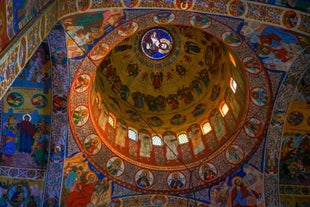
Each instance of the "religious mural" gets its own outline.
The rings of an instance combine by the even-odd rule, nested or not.
[[[261,26],[248,37],[251,44],[256,48],[259,55],[266,68],[271,69],[282,70],[286,70],[289,68],[289,64],[293,61],[296,54],[300,54],[305,46],[309,44],[309,40],[302,36],[286,30],[269,26]]]
[[[62,191],[62,206],[70,207],[83,206],[91,207],[100,206],[106,206],[111,201],[112,187],[112,181],[105,177],[101,174],[97,174],[89,164],[85,158],[83,157],[82,153],[77,153],[71,157],[66,159],[64,166],[64,185]]]
[[[84,16],[84,14],[80,16],[76,15],[73,17],[69,17],[63,20],[63,22],[66,32],[67,37],[68,53],[68,57],[73,58],[78,58],[87,54],[100,38],[105,35],[110,31],[117,27],[123,18],[124,14],[122,10],[106,10],[106,11],[95,13],[87,13],[87,17]]]
[[[36,180],[14,179],[0,176],[0,195],[1,193],[0,204],[2,206],[39,206],[42,202],[42,198],[44,182],[43,180]]]
[[[46,43],[41,45],[33,56],[28,62],[22,72],[15,81],[12,86],[3,99],[3,109],[2,120],[3,126],[1,144],[1,164],[8,166],[16,166],[18,162],[20,167],[29,168],[40,168],[44,169],[46,167],[48,156],[48,150],[50,134],[50,94],[51,81],[50,70],[51,68],[49,56],[48,46]],[[25,159],[27,156],[27,162],[21,162],[20,158]],[[33,86],[30,90],[29,83]]]
[[[51,91],[51,67],[48,43],[43,42],[26,65],[2,100],[2,123],[0,152],[1,152],[0,163],[1,169],[9,168],[11,169],[6,176],[12,176],[17,178],[15,179],[1,178],[2,199],[1,204],[11,206],[20,206],[22,205],[37,206],[41,205],[44,182],[42,173],[46,170],[49,153],[49,145],[51,129],[50,115],[51,111]],[[26,179],[41,179],[41,181],[29,181]]]
[[[279,173],[280,177],[280,189],[281,201],[285,207],[285,205],[290,205],[293,201],[297,205],[303,206],[303,204],[308,202],[308,198],[304,196],[309,193],[309,175],[310,159],[309,154],[310,150],[309,146],[310,140],[310,135],[307,130],[310,126],[309,121],[310,114],[309,101],[309,90],[307,90],[310,71],[308,67],[299,82],[288,112],[285,122],[285,132],[281,140],[282,145],[281,148],[281,152]],[[287,195],[292,199],[285,199]]]
[[[217,19],[210,15],[192,14],[186,20],[189,25],[208,31],[211,35],[198,39],[193,37],[187,26],[179,26],[179,32],[185,31],[186,39],[178,40],[176,31],[171,30],[171,37],[162,33],[162,28],[177,21],[183,22],[185,16],[173,11],[157,12],[145,21],[130,21],[136,14],[121,9],[92,12],[67,16],[61,21],[62,25],[53,30],[51,40],[53,48],[45,40],[30,58],[27,53],[29,39],[24,38],[15,53],[0,71],[1,88],[18,73],[17,78],[1,100],[1,114],[0,167],[4,174],[0,178],[0,206],[116,206],[259,206],[276,206],[279,199],[269,192],[278,187],[281,206],[306,206],[309,202],[309,130],[310,122],[309,103],[309,68],[298,83],[298,76],[288,76],[287,83],[296,84],[297,90],[284,118],[283,113],[286,109],[282,104],[278,104],[272,118],[271,125],[278,131],[285,125],[281,139],[281,152],[279,157],[272,143],[262,143],[270,107],[276,99],[276,93],[284,75],[290,70],[295,59],[310,44],[309,37],[282,28],[299,28],[301,14],[288,10],[281,13],[281,27],[258,25],[253,22],[227,18],[219,35],[213,27]],[[0,7],[0,53],[7,44],[45,5],[40,1],[29,1],[15,2],[0,0],[6,7]],[[121,60],[130,60],[130,55],[138,41],[131,42],[130,37],[148,24],[155,26],[148,30],[143,30],[144,40],[140,50],[133,52],[142,56],[136,61],[130,61],[122,68],[124,76],[119,76],[120,65],[115,64],[110,55],[118,54]],[[252,16],[248,12],[250,7],[254,13],[262,8],[237,1],[229,1],[226,13],[235,17]],[[166,1],[169,6],[185,10],[202,6],[215,11],[222,11],[215,3],[199,1]],[[99,1],[63,1],[62,6],[68,10],[83,12],[99,6]],[[178,134],[167,128],[158,134],[162,142],[153,138],[154,134],[146,126],[160,128],[168,124],[177,128],[186,124]],[[244,53],[238,51],[239,60],[229,49],[230,60],[221,61],[218,55],[228,49],[217,43],[217,38],[234,51],[241,46]],[[308,4],[300,0],[284,2],[276,1],[275,5],[287,5],[292,8],[308,11]],[[216,78],[220,80],[233,78],[237,83],[236,93],[230,86],[212,82]],[[117,0],[114,4],[129,8],[141,6],[142,2]],[[241,139],[235,138],[222,148],[228,133],[237,128]],[[185,85],[169,92],[170,84],[177,78],[183,80]],[[181,168],[180,159],[187,164],[192,162],[193,175]],[[202,62],[196,63],[197,73],[192,74],[193,58],[203,54]],[[163,61],[150,71],[143,71],[142,65],[150,66],[150,61]],[[152,111],[155,115],[147,116],[145,125],[138,110]],[[162,63],[169,58],[178,63],[164,72],[159,68],[169,66],[170,62]],[[145,90],[128,84],[141,82],[150,86]],[[172,54],[179,54],[178,47],[184,48],[185,53],[179,60]],[[246,118],[243,114],[248,104],[253,109]],[[243,72],[236,72],[236,65],[241,63],[245,66]],[[132,109],[124,109],[121,101],[126,101],[132,105]],[[255,52],[248,50],[243,41],[248,41]],[[98,68],[96,76],[87,70],[92,67]],[[224,114],[222,101],[227,102],[228,111]],[[206,120],[211,122],[211,129],[202,125]],[[157,6],[165,3],[151,2],[142,3]],[[122,111],[123,117],[115,117],[115,111]],[[68,112],[71,125],[69,131],[66,118]],[[56,47],[60,38],[67,43]],[[279,175],[279,183],[269,180]],[[191,123],[192,118],[198,119],[201,124]],[[72,79],[70,92],[67,82],[68,78]],[[175,195],[163,195],[162,191],[175,193]],[[196,189],[192,192],[187,191],[192,184]],[[33,9],[25,9],[26,4],[33,5]],[[72,103],[72,96],[78,97],[78,101]],[[192,107],[185,112],[181,109],[185,106]],[[91,123],[96,123],[95,130],[89,127]],[[19,74],[15,67],[24,68]],[[56,125],[61,131],[52,132]],[[109,96],[101,95],[111,89]],[[166,120],[162,112],[169,112]],[[205,154],[210,155],[210,159],[204,160]],[[277,103],[289,97],[280,97]],[[237,127],[239,119],[245,122]],[[265,162],[263,156],[265,149],[267,153]],[[120,42],[117,46],[113,45],[114,40]],[[242,85],[250,86],[248,92]],[[184,81],[190,75],[191,82]],[[147,94],[150,89],[156,94]],[[175,170],[171,170],[173,166],[180,166]],[[227,61],[231,68],[226,70]],[[90,97],[87,103],[83,97]],[[144,166],[133,160],[140,160]],[[114,146],[112,152],[107,147]],[[44,184],[46,176],[50,179]],[[244,106],[242,100],[248,101]],[[86,56],[88,61],[81,60]]]
[[[33,0],[23,0],[19,1],[5,0],[1,0],[0,3],[1,6],[0,11],[0,52],[6,47],[10,40],[11,40],[24,28],[26,24],[40,12],[44,6],[51,1]]]
[[[234,207],[241,206],[264,206],[264,198],[262,177],[262,173],[249,164],[245,164],[241,169],[234,174],[219,182],[217,184],[210,187],[210,191],[211,205],[220,206],[230,206]]]

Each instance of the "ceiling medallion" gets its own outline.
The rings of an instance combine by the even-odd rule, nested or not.
[[[171,35],[167,30],[160,28],[154,28],[144,33],[141,40],[141,49],[144,55],[153,60],[160,60],[165,58],[169,55],[172,50],[173,46],[173,39]]]

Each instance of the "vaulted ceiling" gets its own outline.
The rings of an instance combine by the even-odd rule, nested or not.
[[[2,107],[1,122],[5,123],[13,116],[22,121],[26,113],[30,115],[33,123],[40,124],[39,120],[45,119],[50,128],[47,134],[49,146],[46,152],[45,164],[26,163],[22,164],[17,161],[20,156],[31,156],[17,148],[12,161],[4,159],[0,164],[9,172],[2,177],[11,180],[9,186],[18,183],[10,173],[10,168],[25,174],[24,178],[38,180],[43,197],[39,197],[37,203],[72,206],[77,197],[70,189],[70,175],[80,180],[90,180],[90,174],[96,181],[90,200],[84,206],[105,206],[109,205],[138,206],[237,206],[234,190],[238,185],[236,179],[258,195],[247,205],[272,206],[309,203],[309,166],[310,112],[309,108],[310,40],[310,16],[306,8],[309,4],[298,1],[275,5],[258,3],[254,1],[234,1],[123,1],[106,2],[96,1],[52,1],[48,3],[25,1],[33,6],[33,11],[23,4],[7,3],[0,16],[5,23],[0,29],[1,41],[0,72]],[[12,205],[30,202],[30,196],[15,204],[13,197],[5,198]],[[30,176],[32,171],[45,173],[44,179]],[[23,14],[29,18],[27,25],[22,19]],[[9,133],[3,130],[2,137],[8,137]],[[94,197],[105,191],[97,201]],[[27,183],[27,189],[31,189],[32,183]],[[7,146],[2,143],[2,153]],[[22,173],[18,173],[17,178],[23,178]],[[27,97],[31,97],[31,103],[27,103]],[[10,10],[14,18],[10,20]]]

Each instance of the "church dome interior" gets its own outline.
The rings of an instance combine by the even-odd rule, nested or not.
[[[310,202],[310,147],[310,8],[310,4],[303,0],[253,0],[249,1],[229,0],[172,0],[161,1],[123,0],[104,1],[90,0],[69,0],[57,1],[25,0],[17,1],[7,0],[0,3],[0,206],[109,207],[216,207],[241,207],[245,206],[268,207],[306,207]]]
[[[190,21],[177,20],[176,16],[181,16],[178,12],[161,12],[155,11],[140,16],[122,24],[117,30],[113,31],[101,41],[99,41],[89,53],[89,58],[85,58],[76,74],[71,88],[69,105],[72,115],[69,116],[75,139],[92,163],[116,181],[137,187],[133,180],[129,181],[123,175],[136,172],[127,166],[129,165],[139,171],[142,165],[144,170],[154,170],[163,176],[169,177],[177,170],[180,176],[184,177],[189,173],[189,169],[196,171],[195,179],[205,181],[191,188],[200,188],[226,175],[232,169],[242,164],[241,160],[247,158],[262,140],[260,136],[264,133],[269,111],[270,86],[253,51],[245,45],[241,38],[226,27],[222,35],[216,34],[216,27],[225,26],[210,17],[197,14],[182,12],[182,17]],[[131,172],[123,171],[111,176],[106,167],[115,160]],[[219,166],[209,161],[224,156],[230,166],[226,171],[218,172]],[[214,169],[214,178],[207,180],[203,180],[203,165]],[[148,187],[146,191],[157,190],[171,192],[169,185],[156,186],[154,177],[153,184]],[[249,138],[247,153],[241,149],[238,142],[243,142]],[[94,150],[90,145],[99,139],[103,142]],[[253,77],[260,79],[260,83],[248,82]],[[79,121],[76,114],[85,114],[85,119]],[[143,25],[145,19],[152,19],[154,26],[150,23]],[[190,188],[182,188],[173,192],[186,192]],[[107,166],[101,166],[101,160],[106,160]],[[107,151],[111,152],[110,156],[100,154]],[[213,32],[207,31],[209,27],[213,27]],[[231,157],[233,152],[237,152],[236,157]],[[253,66],[247,62],[257,62]]]

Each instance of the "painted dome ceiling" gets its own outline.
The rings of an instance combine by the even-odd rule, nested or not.
[[[231,70],[239,70],[238,89],[245,92],[240,97],[234,96],[232,102],[238,102],[239,107],[235,113],[238,120],[241,108],[245,109],[247,104],[246,97],[248,92],[245,86],[245,75],[241,72],[240,65],[227,47],[215,37],[193,27],[170,25],[169,26],[147,29],[136,33],[115,46],[103,61],[96,72],[95,81],[93,87],[98,90],[103,101],[112,114],[125,125],[138,130],[142,129],[147,131],[151,134],[163,135],[168,132],[176,133],[189,130],[193,124],[200,124],[208,119],[214,109],[219,109],[229,92],[231,80],[234,76]],[[162,52],[156,41],[166,41],[170,41],[166,51]],[[162,32],[170,37],[160,37]]]
[[[82,0],[46,1],[34,0],[12,1],[8,0],[0,4],[0,59],[1,135],[1,180],[2,203],[9,205],[66,206],[76,206],[82,191],[76,192],[73,188],[87,181],[88,206],[205,206],[234,205],[239,198],[234,190],[242,185],[256,195],[247,200],[254,206],[268,206],[310,203],[309,170],[310,82],[310,27],[309,4],[303,0],[251,1],[228,0],[220,1],[158,1],[124,0],[102,1]],[[24,138],[24,117],[30,116],[28,136]],[[14,199],[16,193],[23,194],[22,199]]]
[[[231,170],[239,166],[260,143],[269,110],[270,88],[260,64],[253,52],[243,41],[241,37],[223,24],[207,16],[189,12],[167,12],[151,12],[124,22],[98,42],[81,65],[74,78],[71,90],[70,119],[74,135],[80,147],[99,170],[105,173],[115,181],[143,191],[170,191],[171,187],[162,184],[162,180],[175,176],[185,179],[194,171],[193,184],[186,183],[182,189],[171,189],[175,192],[186,192],[190,184],[192,188],[200,188],[227,175],[230,171],[222,171],[219,164],[228,165]],[[148,174],[152,181],[148,187],[141,187],[137,180],[142,174]],[[207,170],[212,172],[208,178],[204,176]],[[114,171],[115,166],[122,170]]]

